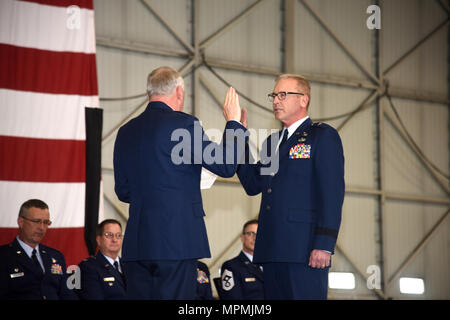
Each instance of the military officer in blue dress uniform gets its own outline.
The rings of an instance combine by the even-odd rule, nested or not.
[[[51,223],[48,205],[43,201],[36,199],[31,199],[22,204],[19,213],[18,221],[19,229],[18,235],[12,243],[0,247],[0,300],[73,300],[78,299],[76,295],[67,285],[67,279],[65,258],[61,252],[40,243]]]
[[[118,255],[122,245],[122,228],[119,221],[112,219],[106,219],[99,224],[96,232],[97,234],[96,239],[99,250],[96,255],[87,259],[80,263],[81,277],[81,288],[79,292],[80,297],[85,300],[117,300],[126,298],[126,280],[124,276],[120,259]]]
[[[258,226],[258,220],[250,220],[244,224],[243,230],[241,236],[241,240],[243,244],[243,249],[237,257],[227,261],[222,265],[221,272],[221,292],[220,297],[224,300],[264,300],[264,282],[263,271],[261,266],[253,263],[253,254]]]
[[[224,134],[220,145],[210,141],[196,117],[182,112],[184,105],[184,80],[177,71],[169,67],[161,67],[152,71],[147,80],[147,89],[149,104],[144,112],[120,128],[115,142],[114,155],[115,192],[120,200],[129,204],[129,218],[123,244],[122,256],[127,283],[127,294],[130,299],[177,299],[194,300],[196,293],[197,259],[210,257],[210,253],[205,224],[200,185],[202,166],[221,177],[232,177],[237,169],[237,159],[243,155],[243,147],[238,149],[234,137],[235,131],[246,132],[246,128],[239,123],[241,112],[237,95],[233,87],[228,90],[223,107],[223,113],[226,120]],[[215,161],[214,155],[221,161]]]
[[[268,158],[262,155],[261,159],[278,161],[278,165],[271,168],[268,161],[261,161],[256,164],[250,163],[239,166],[238,176],[248,195],[262,194],[259,216],[259,227],[255,246],[254,261],[263,264],[266,299],[326,299],[328,290],[328,272],[335,246],[341,221],[341,213],[345,191],[344,176],[344,160],[342,143],[337,131],[329,125],[321,123],[313,123],[308,116],[308,109],[310,98],[310,85],[304,77],[290,74],[278,76],[273,92],[268,96],[273,103],[275,118],[281,121],[284,127],[281,132],[272,134],[264,143],[262,150],[268,150]],[[245,119],[240,120],[245,123]]]

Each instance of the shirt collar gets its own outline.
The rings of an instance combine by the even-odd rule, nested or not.
[[[114,262],[117,261],[119,264],[120,266],[120,262],[119,257],[118,255],[115,260],[110,257],[106,255],[102,252],[100,251],[102,254],[110,264],[114,266]]]
[[[253,255],[252,255],[248,253],[243,250],[242,251],[249,260],[253,263]]]
[[[39,244],[34,248],[33,248],[21,240],[20,239],[18,235],[16,238],[20,245],[29,257],[31,258],[33,250],[36,249],[37,253],[38,256],[39,254]]]
[[[309,118],[309,116],[307,116],[295,122],[287,128],[288,131],[288,139],[294,133],[303,122]],[[283,128],[283,130],[282,134],[284,134],[284,131],[286,128]]]

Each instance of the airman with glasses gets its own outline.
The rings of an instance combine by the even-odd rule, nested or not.
[[[49,207],[46,203],[38,199],[30,199],[21,205],[17,221],[19,227],[17,236],[12,243],[0,247],[0,299],[29,300],[27,299],[38,300],[44,299],[57,300],[61,299],[68,300],[77,298],[74,292],[67,287],[67,279],[65,258],[62,253],[41,243],[47,232],[48,228],[52,223],[50,219]]]
[[[121,225],[119,221],[112,219],[106,219],[98,225],[96,233],[96,241],[99,249],[96,255],[87,259],[80,263],[81,275],[81,284],[80,297],[85,300],[108,300],[125,299],[126,293],[126,280],[123,271],[119,253],[122,247],[123,234]]]

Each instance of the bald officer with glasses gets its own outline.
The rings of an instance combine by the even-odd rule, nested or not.
[[[255,246],[254,261],[263,264],[266,299],[326,299],[328,288],[328,272],[335,246],[341,221],[341,213],[345,191],[344,178],[344,160],[342,143],[337,131],[329,125],[321,123],[313,123],[308,116],[308,110],[310,99],[310,84],[302,75],[285,74],[278,77],[273,91],[268,97],[272,101],[275,118],[282,122],[283,130],[272,135],[264,142],[266,146],[271,160],[279,158],[277,169],[266,170],[269,165],[260,163],[241,165],[238,170],[238,176],[248,195],[262,194],[259,218],[259,226]],[[246,123],[245,113],[241,122]]]
[[[82,300],[121,300],[126,298],[126,280],[123,271],[120,259],[118,255],[122,247],[122,228],[119,221],[112,219],[106,219],[97,226],[96,235],[96,241],[99,249],[96,255],[81,262],[79,266],[81,271],[81,288],[79,294]]]
[[[18,235],[12,243],[0,247],[0,300],[73,300],[78,298],[72,290],[67,287],[67,279],[65,258],[61,252],[40,243],[46,233],[48,228],[51,224],[48,205],[43,201],[36,199],[31,199],[22,204],[19,211],[18,222],[19,230]]]

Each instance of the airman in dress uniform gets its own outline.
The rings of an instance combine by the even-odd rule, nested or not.
[[[61,252],[40,243],[46,233],[48,228],[51,224],[48,205],[43,201],[36,199],[31,199],[22,204],[19,213],[18,219],[19,233],[12,243],[0,247],[0,300],[41,300],[45,299],[54,300],[73,300],[78,299],[76,295],[67,285],[67,279],[65,258]]]
[[[243,248],[239,255],[223,264],[221,270],[221,299],[226,300],[264,300],[264,287],[263,272],[261,266],[253,263],[253,254],[258,225],[258,220],[250,220],[244,224],[243,231],[241,235],[241,240],[243,244]]]
[[[344,159],[342,143],[337,131],[326,123],[314,124],[307,114],[310,100],[310,84],[303,76],[291,74],[283,74],[278,77],[273,92],[269,94],[269,98],[273,103],[274,117],[283,123],[283,130],[270,136],[264,143],[262,150],[268,150],[272,157],[279,157],[279,170],[265,174],[262,169],[267,169],[267,164],[262,163],[241,165],[237,171],[239,179],[248,195],[262,194],[259,216],[259,231],[256,239],[254,261],[263,264],[266,299],[326,299],[328,290],[328,273],[341,222],[341,214],[345,191],[344,174]],[[245,123],[245,119],[240,120]]]
[[[112,219],[106,219],[98,225],[96,239],[99,250],[96,255],[87,259],[80,263],[81,277],[81,289],[79,293],[80,297],[85,300],[117,300],[126,298],[126,281],[123,272],[120,259],[118,255],[122,245],[122,229],[119,221]]]

